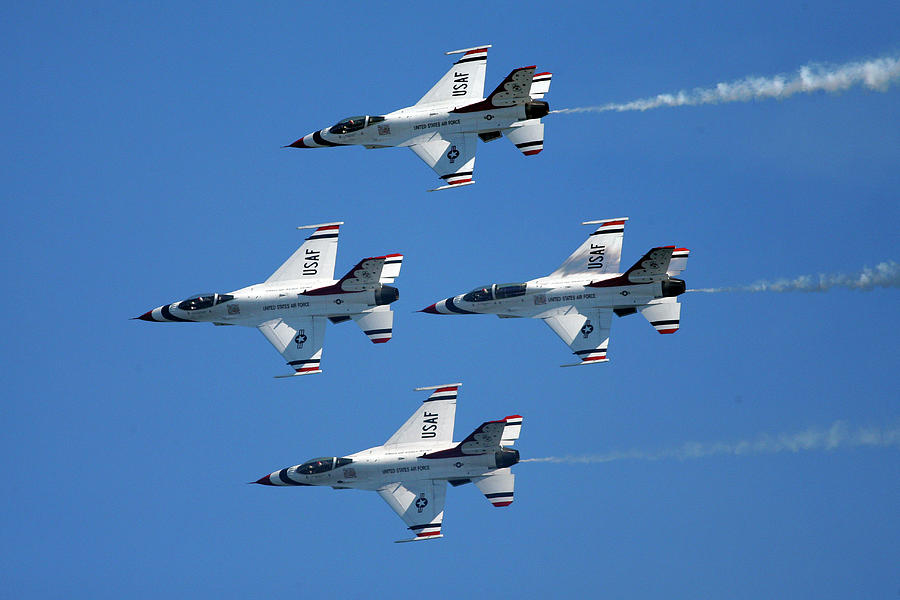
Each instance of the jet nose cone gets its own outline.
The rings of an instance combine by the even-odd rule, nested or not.
[[[301,138],[286,146],[284,147],[301,148],[310,148],[310,146],[306,145],[304,142],[304,138]]]
[[[270,475],[267,475],[262,477],[256,481],[251,483],[256,483],[256,484],[273,486],[275,484],[271,483],[271,479],[270,481]]]
[[[132,320],[143,320],[152,322],[155,321],[152,316],[152,310],[148,311],[140,316],[132,318],[134,319]]]
[[[436,303],[435,303],[419,311],[420,312],[432,314],[441,314],[437,311],[436,307]]]

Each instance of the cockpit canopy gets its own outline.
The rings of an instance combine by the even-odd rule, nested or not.
[[[483,286],[477,288],[464,295],[462,299],[469,302],[480,302],[497,299],[498,300],[524,295],[526,292],[526,283],[508,283],[506,284],[495,284]]]
[[[188,311],[204,309],[232,300],[234,296],[230,294],[205,293],[203,294],[198,294],[180,302],[177,307],[182,310]]]
[[[329,132],[333,134],[345,134],[360,130],[375,123],[384,121],[386,117],[380,116],[353,116],[340,121],[329,129]]]
[[[298,473],[307,475],[323,473],[342,466],[352,463],[352,459],[343,457],[322,457],[309,460],[296,468]]]

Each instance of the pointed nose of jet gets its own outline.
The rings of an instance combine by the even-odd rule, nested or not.
[[[303,136],[305,137],[299,139],[288,145],[283,147],[302,148],[309,148],[312,147],[304,143],[304,139],[307,136]]]
[[[256,483],[256,484],[273,486],[276,485],[271,482],[270,477],[271,474],[262,477],[256,481],[251,483]]]
[[[431,314],[441,314],[437,311],[436,307],[436,303],[418,311],[421,312]]]
[[[151,310],[137,317],[134,317],[133,320],[141,320],[148,321],[152,322],[156,320],[151,316],[152,311],[153,310]]]

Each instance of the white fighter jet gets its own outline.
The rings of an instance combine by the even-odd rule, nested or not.
[[[402,254],[391,254],[363,259],[339,280],[333,279],[341,221],[300,227],[315,230],[296,251],[264,282],[227,293],[198,294],[182,301],[158,307],[135,318],[155,322],[211,322],[217,325],[237,325],[257,327],[296,372],[282,377],[322,373],[320,368],[326,320],[337,323],[353,319],[373,343],[384,343],[392,338],[393,313],[388,306],[399,298],[398,289],[389,285],[399,274],[403,258]]]
[[[681,305],[675,298],[686,291],[685,281],[675,278],[685,268],[689,254],[687,249],[668,246],[654,248],[623,273],[619,273],[619,266],[626,217],[582,223],[600,225],[558,269],[548,275],[522,283],[493,284],[479,287],[467,293],[442,300],[425,308],[421,312],[436,314],[494,314],[502,318],[525,317],[543,319],[570,347],[580,362],[563,366],[576,366],[606,362],[612,315],[620,317],[640,312],[660,334],[671,334],[678,330]]]
[[[537,155],[543,148],[544,126],[540,119],[549,113],[549,104],[541,99],[550,90],[551,72],[535,73],[535,65],[514,69],[487,98],[483,96],[488,45],[446,52],[463,55],[438,82],[414,105],[383,115],[354,116],[342,120],[333,126],[307,135],[287,146],[295,148],[317,148],[352,145],[362,145],[367,148],[408,147],[432,168],[446,184],[429,192],[472,184],[477,141],[489,142],[504,135],[526,156]]]
[[[415,390],[435,390],[402,426],[382,445],[345,456],[315,458],[301,464],[270,473],[253,483],[272,486],[330,486],[336,489],[356,489],[376,491],[404,521],[416,537],[398,542],[440,539],[447,483],[457,486],[472,482],[495,507],[507,507],[513,502],[515,477],[510,468],[519,461],[519,452],[511,447],[520,434],[522,416],[515,415],[483,423],[460,443],[452,442],[458,389],[461,383],[418,388]]]

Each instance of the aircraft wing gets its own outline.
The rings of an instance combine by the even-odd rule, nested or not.
[[[287,322],[280,318],[271,320],[261,324],[258,328],[270,343],[280,352],[287,362],[297,373],[290,375],[277,376],[284,377],[321,373],[320,364],[324,339],[326,317],[300,317]]]
[[[611,309],[599,308],[585,310],[583,315],[572,306],[570,312],[545,318],[543,319],[571,349],[581,362],[562,366],[572,366],[593,364],[607,361],[607,349],[613,312]]]
[[[396,432],[385,442],[384,446],[420,442],[426,442],[438,444],[452,442],[454,426],[457,395],[460,383],[453,383],[437,386],[419,388],[415,391],[434,390],[422,404]]]
[[[628,217],[585,222],[582,224],[599,224],[597,228],[579,248],[563,262],[549,277],[561,277],[586,274],[595,274],[618,273],[624,233],[625,222]]]
[[[429,191],[436,191],[474,183],[473,177],[477,139],[477,133],[457,133],[446,137],[436,134],[410,145],[411,149],[447,183],[445,185]]]
[[[297,229],[316,229],[291,256],[285,263],[283,263],[265,282],[300,279],[313,280],[333,280],[338,243],[339,227],[344,222],[336,222],[316,225],[301,226]]]
[[[447,52],[446,55],[457,54],[464,55],[453,64],[449,71],[415,104],[417,105],[454,100],[465,102],[481,100],[483,93],[488,49],[490,45],[476,47]]]
[[[446,481],[440,480],[422,480],[413,482],[397,483],[390,483],[378,489],[378,493],[404,521],[410,530],[415,533],[415,537],[407,540],[398,540],[398,542],[417,541],[442,537],[441,528],[446,492]]]

